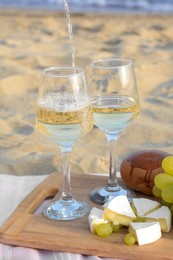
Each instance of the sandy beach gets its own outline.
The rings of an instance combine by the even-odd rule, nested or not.
[[[71,65],[71,58],[65,13],[49,12],[17,11],[0,10],[0,17],[0,104],[1,108],[0,127],[0,173],[14,175],[36,175],[49,174],[55,171],[61,172],[61,156],[59,148],[36,131],[35,126],[35,119],[37,92],[40,81],[40,73],[43,68],[50,66],[56,66]],[[172,113],[173,101],[173,16],[148,15],[92,14],[71,14],[76,52],[76,65],[87,68],[91,61],[98,58],[125,58],[132,59],[134,63],[140,96],[142,112],[138,119],[122,133],[117,143],[117,160],[119,165],[124,157],[135,151],[145,149],[157,149],[172,153],[173,149]],[[109,152],[106,138],[100,130],[94,128],[88,135],[80,139],[75,145],[71,157],[71,171],[78,174],[99,173],[107,173],[109,169]]]

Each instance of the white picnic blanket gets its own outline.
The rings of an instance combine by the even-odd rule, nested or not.
[[[25,196],[31,192],[33,188],[37,186],[40,182],[44,180],[47,176],[16,176],[0,174],[0,226],[4,225],[3,224],[10,215],[18,205],[24,198]],[[77,254],[66,253],[60,252],[55,252],[44,250],[39,250],[28,248],[13,246],[6,245],[0,244],[0,260],[101,260],[101,258],[94,256],[84,256]],[[108,258],[104,258],[104,260],[108,260]]]

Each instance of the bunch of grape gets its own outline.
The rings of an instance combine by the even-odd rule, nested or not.
[[[164,173],[161,173],[155,176],[154,180],[154,184],[152,192],[155,197],[160,197],[162,200],[162,204],[168,206],[171,210],[172,213],[173,211],[173,156],[167,156],[169,157],[165,157],[162,162],[162,168],[164,171]]]
[[[96,228],[96,234],[101,237],[105,237],[109,236],[114,232],[118,232],[121,227],[122,226],[117,224],[111,223],[103,223],[99,224]],[[135,238],[131,233],[127,233],[124,238],[124,240],[125,244],[130,245],[132,245],[136,243],[136,239]]]
[[[102,223],[98,225],[96,229],[96,234],[102,237],[106,237],[110,235],[112,234],[110,233],[117,232],[118,232],[121,226],[117,224],[111,223]]]

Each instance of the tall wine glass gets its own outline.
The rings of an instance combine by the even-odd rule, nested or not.
[[[63,188],[61,198],[51,204],[42,211],[44,215],[51,219],[60,220],[69,220],[79,218],[88,213],[90,207],[84,202],[76,201],[73,197],[70,184],[70,154],[73,144],[82,136],[90,132],[93,127],[93,115],[92,108],[87,91],[85,72],[82,68],[66,67],[51,67],[43,70],[41,84],[39,90],[37,105],[37,120],[36,125],[38,130],[47,137],[54,141],[60,148],[62,154],[63,170]]]
[[[127,195],[130,201],[134,197],[134,193],[118,184],[116,169],[116,155],[114,150],[116,142],[120,133],[131,124],[134,119],[136,118],[140,111],[139,96],[133,64],[131,60],[113,59],[104,59],[100,60],[96,60],[91,63],[91,76],[90,81],[92,92],[92,103],[94,114],[95,125],[105,133],[109,144],[110,152],[110,168],[108,182],[107,186],[94,189],[90,194],[90,199],[99,204],[103,204],[113,197],[120,195]]]

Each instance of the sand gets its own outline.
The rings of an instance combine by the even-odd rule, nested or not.
[[[16,11],[0,10],[0,17],[0,104],[1,108],[0,127],[0,173],[14,175],[36,175],[49,174],[54,171],[62,172],[61,167],[61,156],[59,147],[39,134],[35,128],[35,118],[37,93],[40,80],[40,73],[43,68],[50,66],[56,66],[71,65],[71,57],[69,45],[69,38],[67,33],[66,18],[64,13],[50,12]],[[162,16],[103,14],[72,14],[71,19],[72,23],[76,50],[76,65],[87,69],[90,62],[98,58],[125,58],[132,59],[134,63],[140,96],[142,112],[138,119],[121,134],[117,143],[117,162],[119,166],[123,158],[135,151],[145,149],[156,149],[173,153],[173,115],[172,111],[173,103],[173,16]],[[107,173],[109,169],[109,151],[105,134],[95,127],[88,135],[80,139],[74,146],[71,158],[71,171],[76,174],[101,173]]]

